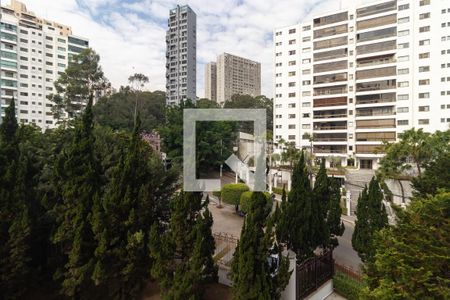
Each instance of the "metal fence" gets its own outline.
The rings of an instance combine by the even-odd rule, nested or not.
[[[348,266],[342,265],[335,262],[334,267],[335,267],[335,271],[338,272],[342,273],[355,280],[359,282],[362,282],[363,280],[362,275],[359,271],[352,268]]]
[[[218,233],[213,233],[213,235],[215,242],[216,249],[215,250],[214,258],[217,263],[218,264],[225,267],[229,267],[231,263],[232,258],[238,242],[238,238],[232,235],[227,233],[220,232]]]
[[[332,251],[328,251],[320,256],[313,257],[304,261],[296,266],[297,280],[296,284],[297,294],[297,299],[301,299],[303,298],[318,288],[328,280],[332,279],[334,272],[334,261],[332,255]]]

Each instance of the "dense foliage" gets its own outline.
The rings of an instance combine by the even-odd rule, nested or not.
[[[274,226],[276,227],[275,218],[268,217],[266,209],[267,205],[267,200],[262,192],[254,192],[252,196],[250,209],[246,216],[239,241],[233,257],[232,266],[232,275],[234,299],[247,300],[258,299],[265,300],[280,299],[281,293],[288,283],[291,273],[289,270],[289,258],[282,255],[281,251],[274,237]],[[269,265],[268,258],[272,254],[277,254],[279,259],[279,266],[275,266]]]
[[[431,197],[414,199],[410,205],[404,210],[398,209],[396,225],[383,229],[377,235],[374,242],[376,246],[373,260],[368,262],[367,271],[368,287],[363,295],[364,299],[450,299],[450,280],[448,267],[450,263],[450,206],[450,193],[443,192]]]
[[[373,240],[377,232],[387,226],[388,226],[388,220],[386,210],[383,201],[384,197],[379,182],[376,177],[373,177],[369,184],[369,187],[366,186],[361,193],[358,199],[356,214],[357,219],[355,222],[355,227],[352,239],[352,243],[353,247],[357,252],[363,262],[369,261],[373,258],[375,251]]]
[[[196,153],[197,175],[208,172],[213,168],[218,171],[220,166],[231,155],[236,136],[236,126],[235,122],[215,121],[203,121],[201,122],[196,122]],[[182,163],[183,145],[183,114],[185,109],[205,109],[218,108],[217,103],[206,99],[202,99],[194,103],[188,101],[184,103],[166,108],[166,116],[165,123],[159,127],[159,131],[163,140],[162,146],[167,155],[177,163]]]
[[[121,299],[133,299],[140,292],[143,282],[148,278],[151,262],[149,255],[149,234],[152,224],[167,221],[169,213],[166,204],[174,190],[177,174],[171,171],[164,171],[162,163],[149,146],[139,137],[139,121],[132,135],[121,132],[114,132],[101,127],[93,127],[92,95],[84,113],[68,127],[42,133],[38,129],[25,125],[18,126],[15,118],[13,101],[0,128],[0,154],[2,158],[0,194],[1,230],[0,293],[4,299],[13,299],[38,291],[49,296],[64,295],[80,299],[95,299],[105,297]]]
[[[164,121],[165,97],[165,93],[160,91],[148,92],[143,92],[137,91],[133,92],[128,89],[122,89],[109,97],[104,97],[99,100],[93,108],[95,120],[98,124],[109,127],[115,130],[124,130],[133,132],[134,122],[135,105],[137,101],[137,112],[140,116],[142,121],[140,130],[150,132],[157,129]]]
[[[251,191],[242,192],[239,203],[239,208],[241,212],[247,213],[250,211],[252,200],[253,192]],[[270,193],[266,192],[263,193],[266,199],[266,208],[267,216],[272,210],[273,202]]]
[[[111,84],[106,79],[99,63],[101,58],[93,49],[89,48],[84,50],[80,54],[70,57],[69,64],[65,71],[59,77],[54,83],[56,93],[48,95],[48,99],[54,103],[52,110],[55,117],[59,120],[63,119],[67,115],[69,117],[73,117],[80,113],[88,101],[89,95],[96,95],[107,91]]]
[[[313,256],[315,251],[318,247],[324,250],[337,245],[337,236],[343,235],[344,227],[340,219],[340,210],[336,211],[336,206],[339,206],[340,200],[340,194],[339,187],[334,180],[327,177],[325,166],[325,162],[322,161],[321,166],[317,174],[314,188],[311,187],[310,176],[308,172],[304,153],[301,152],[299,161],[294,166],[291,189],[287,198],[283,188],[282,202],[280,208],[279,225],[277,227],[277,235],[286,247],[294,251],[300,261]]]
[[[208,209],[208,199],[202,203],[202,193],[181,193],[172,200],[171,207],[171,218],[166,229],[162,223],[152,225],[150,237],[151,238],[150,249],[151,257],[154,261],[151,271],[154,278],[158,279],[162,292],[162,299],[201,299],[204,291],[204,284],[213,281],[217,281],[217,270],[213,258],[215,246],[211,231],[212,217]]]
[[[380,161],[380,166],[377,172],[381,180],[386,179],[398,180],[402,193],[403,202],[406,202],[402,180],[413,180],[414,187],[416,191],[416,196],[425,197],[427,193],[433,193],[439,188],[448,188],[449,176],[449,172],[445,172],[449,162],[450,148],[450,130],[444,131],[437,131],[432,134],[425,132],[421,129],[417,130],[413,128],[402,132],[399,142],[391,143],[385,143],[383,149],[386,154]],[[423,177],[423,180],[418,181],[416,177]],[[420,182],[425,183],[421,185]]]

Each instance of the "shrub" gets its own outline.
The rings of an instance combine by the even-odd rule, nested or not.
[[[336,272],[333,278],[333,283],[335,291],[342,296],[350,300],[356,300],[360,299],[361,292],[365,286],[365,284],[358,281],[352,278],[341,272]]]
[[[282,195],[283,188],[277,187],[272,187],[273,194],[274,193],[280,195]],[[288,189],[287,191],[286,189],[286,196],[289,192]]]
[[[247,213],[249,211],[251,203],[251,199],[253,192],[251,191],[246,191],[241,194],[240,201],[240,210],[245,213]],[[267,212],[268,215],[271,212],[272,208],[272,199],[270,193],[266,192],[264,192],[267,202],[267,208],[266,206]]]
[[[221,193],[221,198],[223,202],[230,204],[235,205],[239,204],[240,198],[242,193],[248,191],[249,187],[245,184],[241,183],[233,184],[235,183],[231,184],[227,184],[223,186]]]
[[[221,191],[213,191],[212,194],[216,197],[220,199],[221,197]]]

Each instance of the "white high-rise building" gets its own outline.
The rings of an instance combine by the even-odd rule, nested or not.
[[[313,152],[318,157],[326,157],[328,164],[340,160],[343,165],[354,163],[361,168],[376,168],[381,155],[376,149],[385,141],[396,141],[404,130],[414,127],[429,132],[448,129],[450,124],[450,1],[426,0],[400,0],[378,2],[318,16],[307,22],[274,30],[274,62],[275,66],[274,91],[274,139],[295,143],[297,147],[310,147],[311,142],[307,135],[313,136]]]
[[[47,95],[55,93],[53,83],[66,68],[71,57],[81,52],[90,45],[85,38],[74,36],[70,27],[38,17],[32,12],[28,11],[23,3],[15,0],[11,0],[11,5],[1,6],[1,53],[0,57],[1,73],[1,114],[4,115],[4,110],[9,104],[13,96],[16,102],[16,110],[18,121],[25,124],[35,124],[43,129],[56,127],[56,122],[51,111],[53,103],[47,99]]]
[[[196,101],[196,13],[187,5],[182,6],[178,6],[170,11],[168,22],[168,29],[166,35],[166,103],[170,105],[178,104],[188,99]]]

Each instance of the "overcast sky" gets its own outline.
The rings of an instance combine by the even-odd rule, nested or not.
[[[373,2],[373,0],[196,0],[181,2],[170,0],[22,0],[28,8],[39,16],[71,26],[74,34],[89,38],[91,47],[101,55],[101,63],[107,77],[115,87],[127,84],[127,79],[130,74],[137,72],[146,74],[150,80],[147,90],[165,89],[165,35],[169,10],[177,5],[188,4],[197,13],[197,96],[204,97],[204,63],[215,60],[218,54],[227,52],[261,62],[262,66],[262,93],[272,98],[273,54],[272,32],[274,28],[292,25],[312,18],[314,14],[332,12],[340,7],[345,8],[352,4]],[[10,2],[8,0],[2,0],[2,4]]]

